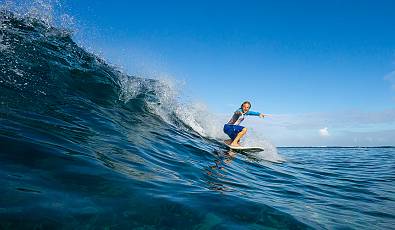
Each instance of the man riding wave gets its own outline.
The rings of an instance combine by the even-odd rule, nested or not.
[[[229,145],[237,147],[241,145],[239,143],[241,138],[246,134],[247,130],[248,129],[244,127],[239,124],[244,120],[246,115],[257,116],[264,118],[264,114],[258,112],[250,111],[251,105],[252,104],[248,101],[244,101],[246,102],[243,102],[239,109],[235,111],[232,117],[228,122],[228,123],[224,125],[224,132],[231,138],[230,140],[226,140],[225,143],[229,144]]]

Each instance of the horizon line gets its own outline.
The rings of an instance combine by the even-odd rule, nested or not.
[[[387,145],[383,146],[279,146],[276,148],[395,148],[395,146]]]

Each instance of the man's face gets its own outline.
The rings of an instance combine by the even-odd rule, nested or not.
[[[250,109],[250,105],[248,103],[244,103],[246,104],[243,104],[242,109],[244,113],[248,111]]]

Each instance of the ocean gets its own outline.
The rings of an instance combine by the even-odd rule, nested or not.
[[[173,86],[166,81],[128,75],[78,45],[68,31],[47,24],[39,19],[20,16],[3,9],[0,14],[0,229],[395,229],[395,148],[391,147],[326,147],[318,148],[278,147],[264,143],[265,152],[255,153],[235,153],[229,151],[215,132],[222,129],[194,115],[193,109],[179,101]]]

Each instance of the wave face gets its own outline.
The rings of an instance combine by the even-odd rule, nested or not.
[[[253,156],[238,154],[232,158],[224,146],[214,138],[204,124],[178,105],[168,84],[162,81],[129,76],[112,67],[99,58],[76,45],[67,31],[52,27],[34,18],[22,18],[9,11],[2,10],[0,16],[0,181],[0,227],[6,229],[25,228],[93,228],[128,229],[132,228],[209,229],[213,228],[242,229],[272,228],[277,229],[296,229],[375,226],[388,227],[394,216],[378,208],[394,206],[394,199],[390,194],[357,187],[352,191],[346,185],[356,183],[367,187],[380,177],[372,174],[365,181],[357,174],[348,175],[345,168],[357,165],[336,166],[336,161],[329,161],[328,167],[335,166],[334,173],[330,168],[320,169],[320,165],[312,166],[312,154],[306,150],[283,149],[291,160],[284,164],[274,164]],[[339,157],[341,151],[328,149],[320,159]],[[394,178],[393,170],[388,178],[388,165],[381,165],[382,181]],[[360,204],[371,199],[378,205],[370,204],[374,209],[361,211]],[[394,164],[394,149],[387,150],[387,164]],[[292,160],[295,156],[310,159],[303,163]],[[393,185],[387,184],[382,191],[394,190]],[[357,156],[361,150],[348,150]],[[353,223],[347,216],[357,216]],[[360,168],[362,176],[368,172]],[[342,178],[336,173],[344,173]]]

